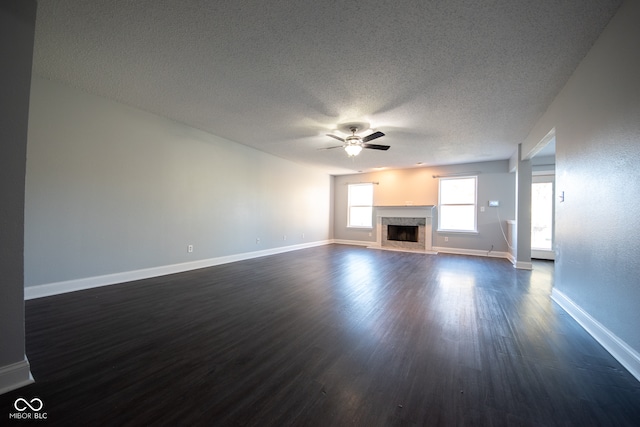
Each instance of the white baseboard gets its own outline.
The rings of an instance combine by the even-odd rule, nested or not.
[[[428,251],[417,251],[405,250],[408,252],[417,252],[431,254],[445,253],[450,254],[464,255],[488,257],[503,258],[510,260],[513,258],[511,254],[504,252],[494,251],[488,252],[484,250],[464,249],[460,248],[438,247],[434,246]],[[334,239],[333,243],[339,244],[363,246],[371,248],[386,249],[392,250],[395,249],[401,252],[401,248],[389,248],[376,246],[376,242],[356,241],[348,240]]]
[[[551,298],[573,318],[599,343],[638,380],[640,381],[640,354],[600,323],[562,292],[554,288],[551,294]]]
[[[367,246],[368,249],[382,250],[389,251],[399,252],[412,253],[424,254],[433,255],[437,255],[437,252],[430,250],[411,249],[398,247],[388,246],[383,246],[375,244]]]
[[[531,270],[533,269],[533,265],[532,262],[515,261],[514,266],[514,268],[519,269],[527,270]]]
[[[506,258],[513,264],[514,268],[518,269],[527,270],[533,270],[533,263],[531,262],[517,261],[516,257],[511,253],[510,252],[506,252]]]
[[[330,242],[335,244],[350,245],[361,246],[368,247],[376,243],[374,242],[362,241],[348,240],[338,239],[334,239]]]
[[[6,366],[0,367],[0,394],[2,394],[30,384],[34,382],[34,380],[30,372],[30,366],[28,360],[25,355],[24,360]]]
[[[485,250],[466,249],[460,248],[438,247],[435,246],[431,248],[434,252],[451,254],[464,255],[476,256],[489,257],[502,258],[509,259],[510,254],[506,252],[493,251],[489,252]]]
[[[326,245],[333,242],[329,240],[321,241],[275,248],[226,256],[213,258],[190,262],[137,270],[78,279],[25,287],[25,300],[33,299],[93,288],[172,274],[229,263],[298,250],[313,247]]]

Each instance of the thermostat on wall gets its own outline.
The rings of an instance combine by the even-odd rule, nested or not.
[[[491,207],[499,207],[499,201],[497,200],[491,200],[488,202],[488,206]]]

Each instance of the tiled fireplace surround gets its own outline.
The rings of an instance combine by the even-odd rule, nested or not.
[[[432,251],[432,230],[433,206],[395,206],[393,207],[376,207],[376,243],[375,247],[382,249],[404,250],[431,253],[436,253]],[[387,239],[387,225],[401,225],[418,226],[418,242],[413,242],[393,241]]]

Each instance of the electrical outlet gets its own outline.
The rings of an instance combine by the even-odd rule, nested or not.
[[[260,242],[260,238],[256,238],[256,244],[259,244]]]
[[[444,241],[447,242],[449,241],[449,238],[446,236],[445,235]]]
[[[286,241],[287,240],[287,236],[285,235],[283,235],[283,240]]]
[[[483,206],[480,207],[480,212],[485,212],[485,207]]]
[[[194,246],[192,245],[188,245],[187,251],[189,252],[187,253],[192,253],[194,250]]]

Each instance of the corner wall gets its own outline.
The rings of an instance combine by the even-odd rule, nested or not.
[[[34,77],[32,88],[26,185],[25,280],[28,292],[37,286],[61,284],[73,288],[79,281],[86,284],[155,275],[214,264],[216,260],[235,260],[251,254],[259,255],[328,242],[330,238],[331,213],[330,206],[332,178],[325,173],[278,158],[173,121],[50,81]],[[193,245],[193,253],[188,252],[188,245]]]
[[[35,29],[36,1],[10,0],[0,3],[0,55],[3,63],[0,67],[0,79],[2,86],[0,101],[0,394],[27,384],[33,381],[30,375],[29,364],[25,356],[23,265],[24,239],[25,173],[29,100],[33,45]]]
[[[564,202],[556,202],[556,257],[554,299],[579,321],[640,380],[640,283],[637,275],[640,270],[640,146],[640,86],[637,79],[640,74],[640,2],[626,1],[617,13],[523,144],[523,155],[532,150],[548,131],[556,127],[556,195],[564,194]]]

